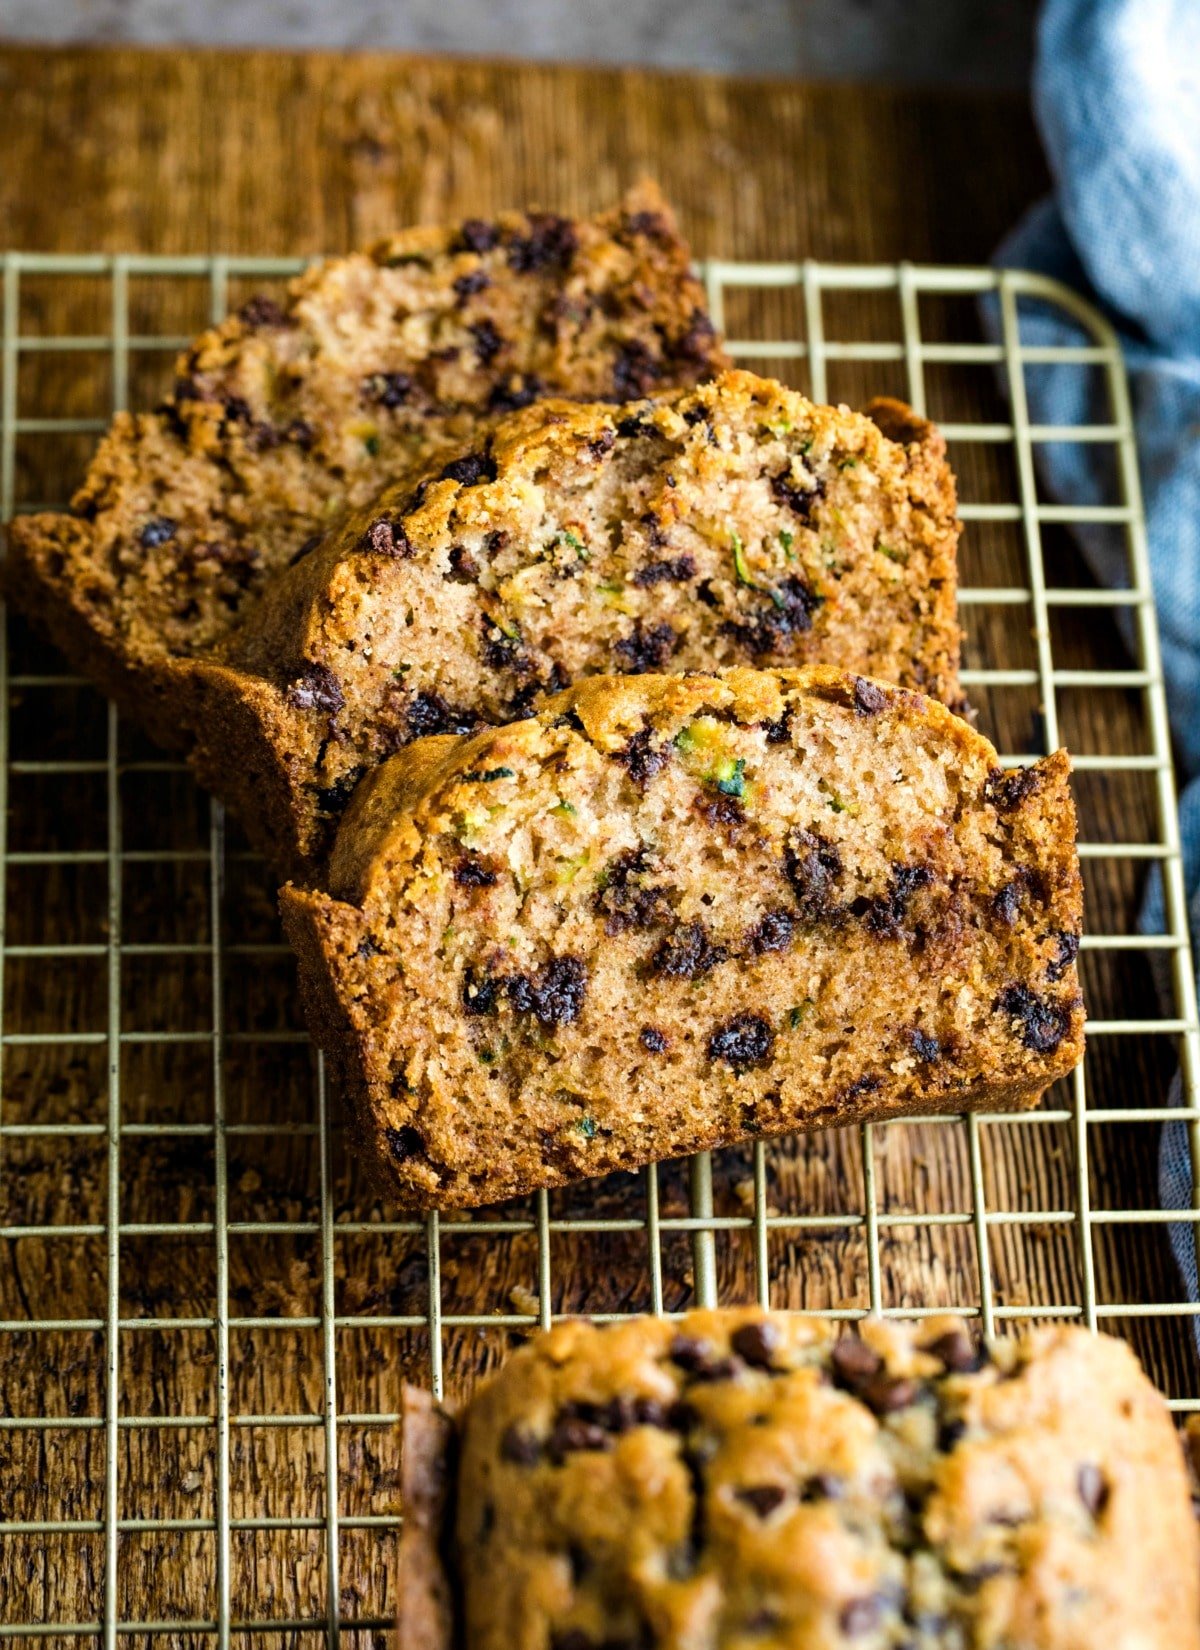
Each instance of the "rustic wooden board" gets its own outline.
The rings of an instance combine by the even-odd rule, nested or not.
[[[643,171],[661,180],[701,255],[979,262],[1046,181],[1030,122],[1018,101],[613,72],[362,57],[0,51],[0,244],[19,249],[302,254],[343,250],[401,224],[532,202],[575,212],[598,208]],[[304,1045],[248,1040],[229,1045],[223,1069],[229,1123],[271,1122],[274,1133],[228,1137],[229,1220],[294,1224],[298,1232],[234,1234],[229,1251],[230,1313],[280,1323],[230,1334],[230,1411],[236,1415],[320,1416],[323,1388],[319,1175],[311,1065]],[[216,1508],[216,1351],[208,1329],[126,1330],[120,1336],[121,1414],[202,1418],[196,1425],[120,1433],[120,1517],[213,1520]],[[0,1519],[102,1520],[106,1434],[88,1426],[0,1432]],[[308,1620],[268,1642],[308,1642],[323,1630],[328,1568],[322,1529],[232,1531],[230,1579],[234,1620]],[[224,1009],[230,1031],[258,1034],[298,1027],[288,958],[239,956],[237,945],[278,943],[271,888],[231,840],[222,917],[227,945]],[[107,1185],[102,1135],[4,1141],[0,1225],[104,1224]],[[0,1623],[96,1621],[103,1615],[103,1535],[5,1536],[0,1529]],[[0,1336],[0,1413],[84,1419],[104,1416],[103,1335],[87,1329]],[[103,1233],[8,1239],[0,1250],[0,1319],[102,1319],[107,1275]],[[319,1425],[235,1426],[228,1467],[233,1518],[325,1517],[324,1439]],[[117,1603],[121,1621],[206,1619],[216,1614],[216,1532],[122,1532]],[[212,1133],[122,1140],[121,1217],[127,1224],[215,1219]],[[104,1123],[107,1105],[106,1049],[100,1046],[10,1048],[4,1060],[4,1122]],[[966,1130],[955,1125],[877,1130],[879,1207],[888,1212],[971,1212]],[[122,1317],[211,1317],[218,1308],[212,1236],[128,1236],[120,1242]],[[1075,1140],[1069,1126],[1012,1124],[984,1131],[983,1165],[989,1208],[1070,1211],[1076,1202]],[[373,1319],[423,1315],[428,1285],[424,1238],[340,1230],[334,1247],[337,1312]],[[442,1236],[443,1311],[464,1314],[522,1311],[537,1280],[533,1234],[481,1235],[468,1222]],[[7,888],[9,944],[104,941],[106,866],[13,870]],[[980,1290],[970,1226],[893,1226],[880,1241],[885,1303],[972,1305]],[[552,1248],[554,1310],[631,1310],[650,1306],[645,1235],[556,1233]],[[861,1227],[772,1234],[773,1299],[778,1304],[863,1307],[869,1298]],[[786,1213],[855,1216],[864,1209],[860,1136],[849,1131],[770,1147],[770,1205]],[[104,960],[8,961],[5,983],[7,1030],[104,1029],[108,1005]],[[197,1045],[128,1047],[122,1059],[123,1122],[213,1122],[212,1052]],[[12,778],[9,844],[25,849],[106,847],[104,776]],[[122,894],[125,941],[192,941],[209,935],[208,866],[200,860],[125,867]],[[992,1231],[997,1301],[1016,1306],[1080,1300],[1079,1244],[1071,1224],[1056,1223]],[[337,1331],[338,1402],[347,1415],[393,1411],[400,1378],[427,1372],[425,1331],[368,1323]],[[87,690],[13,690],[12,758],[103,758],[105,707]],[[208,1030],[213,1010],[207,961],[126,958],[120,983],[124,1026]],[[124,770],[125,847],[208,851],[209,809],[183,777]],[[1097,1234],[1097,1288],[1102,1301],[1171,1301],[1179,1292],[1161,1228],[1137,1226]],[[397,1512],[395,1429],[348,1422],[339,1431],[339,1507],[344,1519]],[[1091,1167],[1095,1202],[1130,1209],[1154,1205],[1156,1129],[1148,1125],[1093,1130]],[[1158,1103],[1170,1068],[1170,1042],[1121,1039],[1094,1050],[1092,1104]],[[383,1618],[392,1610],[390,1529],[345,1528],[340,1543],[341,1608],[347,1620]],[[1125,752],[1147,748],[1136,698],[1111,693],[1063,695],[1064,734],[1079,750]],[[1146,775],[1097,774],[1078,787],[1088,834],[1144,841],[1156,828]],[[1085,961],[1093,1014],[1153,1014],[1150,974],[1134,955]],[[1129,1330],[1155,1376],[1175,1395],[1197,1390],[1192,1343],[1177,1321],[1139,1320]],[[104,358],[43,363],[31,399],[84,416],[109,394]],[[1032,664],[1027,614],[995,608],[971,615],[971,664]],[[88,438],[20,451],[21,497],[64,497],[87,457]],[[1136,866],[1096,861],[1088,868],[1089,925],[1128,931],[1139,894]],[[980,723],[1007,750],[1037,748],[1037,696],[1021,688],[980,697]],[[1022,581],[1020,542],[1009,526],[971,531],[963,548],[967,582]],[[505,1353],[508,1332],[461,1327],[446,1333],[447,1384],[459,1392]],[[1113,628],[1064,613],[1054,621],[1059,664],[1111,666],[1123,657]],[[645,1194],[636,1176],[554,1195],[551,1214],[641,1216]],[[931,380],[932,412],[945,418],[1003,417],[989,373]],[[103,330],[82,290],[31,287],[27,324]],[[953,453],[971,499],[1013,497],[1002,451],[969,446]],[[721,1299],[749,1299],[755,1286],[749,1233],[717,1240]],[[335,1143],[334,1204],[339,1227],[380,1212]],[[842,336],[899,336],[887,303],[867,297],[836,311]],[[715,1164],[717,1212],[745,1213],[750,1154],[731,1151]],[[690,1299],[690,1250],[678,1231],[661,1245],[667,1307]],[[905,385],[872,369],[835,370],[830,391],[851,401]],[[146,325],[189,331],[204,319],[139,288]],[[15,624],[9,666],[15,672],[54,668],[50,654]],[[663,1216],[687,1213],[685,1177],[669,1166],[658,1174]],[[1048,544],[1057,583],[1086,580],[1067,539]],[[784,327],[784,300],[764,300],[745,323]],[[974,315],[946,308],[946,336],[974,333]],[[182,1647],[210,1640],[182,1627],[155,1641]],[[122,759],[154,756],[126,731]],[[384,1643],[379,1628],[346,1638]]]

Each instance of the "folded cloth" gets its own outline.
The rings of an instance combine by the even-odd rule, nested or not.
[[[1079,290],[1108,315],[1120,333],[1130,381],[1169,710],[1181,771],[1187,785],[1180,804],[1185,874],[1193,939],[1200,938],[1200,3],[1196,0],[1047,0],[1040,16],[1033,101],[1055,184],[1054,196],[1034,207],[996,253],[997,264],[1043,271]],[[1074,364],[1027,365],[1026,388],[1032,420],[1055,425],[1106,422],[1111,413],[1098,375]],[[1047,443],[1037,449],[1040,472],[1051,493],[1074,503],[1112,502],[1112,457],[1102,444]],[[1160,1157],[1160,1190],[1164,1208],[1191,1208],[1193,1179],[1185,1127],[1164,1128]],[[1076,532],[1097,578],[1113,587],[1128,582],[1121,529],[1088,524]],[[1090,341],[1060,308],[1022,300],[1021,331],[1024,344],[1082,344]],[[1173,1224],[1171,1242],[1192,1299],[1200,1298],[1192,1226]],[[1141,917],[1143,932],[1165,928],[1161,876],[1151,879]],[[984,317],[997,330],[994,307]],[[1171,1100],[1182,1096],[1177,1076]]]

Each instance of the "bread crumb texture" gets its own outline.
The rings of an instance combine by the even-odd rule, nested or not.
[[[619,401],[704,378],[726,363],[673,217],[656,189],[645,184],[598,218],[578,221],[539,211],[403,232],[364,252],[321,264],[294,282],[283,302],[257,297],[179,357],[174,391],[156,412],[117,416],[67,514],[36,514],[12,522],[6,586],[11,599],[45,628],[62,651],[167,744],[180,743],[178,712],[157,666],[211,645],[252,606],[267,582],[344,511],[365,504],[385,483],[422,466],[478,424],[548,394]]]
[[[417,482],[399,482],[281,575],[251,615],[210,656],[182,665],[199,777],[229,801],[267,857],[287,874],[314,877],[346,802],[364,773],[412,738],[517,719],[582,675],[827,662],[920,690],[959,707],[955,489],[940,433],[896,402],[877,402],[864,414],[814,405],[796,392],[740,371],[703,386],[617,407],[543,402],[478,433],[474,443]]]
[[[935,701],[863,677],[819,669],[589,679],[555,698],[535,718],[475,735],[426,738],[389,759],[358,788],[332,854],[328,893],[285,888],[281,900],[314,1032],[342,1069],[388,1192],[411,1206],[467,1206],[751,1137],[925,1111],[1028,1105],[1082,1056],[1083,1014],[1076,970],[1082,899],[1065,753],[1005,774],[989,742]]]

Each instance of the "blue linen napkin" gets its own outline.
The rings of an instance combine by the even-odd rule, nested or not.
[[[997,251],[997,264],[1039,270],[1078,289],[1107,313],[1121,335],[1138,438],[1152,573],[1173,732],[1185,787],[1180,810],[1192,940],[1200,942],[1200,0],[1047,0],[1039,20],[1033,103],[1055,183],[1055,196],[1035,206]],[[1031,419],[1048,425],[1108,421],[1101,390],[1079,366],[1039,365],[1025,368]],[[1050,492],[1072,502],[1109,503],[1103,447],[1064,443],[1039,446],[1039,467]],[[1164,1208],[1190,1208],[1192,1179],[1186,1129],[1172,1123],[1162,1133],[1159,1188]],[[1096,577],[1109,585],[1125,583],[1125,556],[1118,528],[1090,525],[1075,530]],[[1090,341],[1058,310],[1021,301],[1021,333],[1025,344],[1078,344]],[[1174,1223],[1171,1242],[1191,1298],[1200,1298],[1192,1227]],[[1160,877],[1149,884],[1140,923],[1148,933],[1165,927]]]

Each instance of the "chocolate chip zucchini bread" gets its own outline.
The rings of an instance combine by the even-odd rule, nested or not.
[[[187,664],[197,775],[231,804],[269,860],[285,874],[313,880],[345,803],[362,774],[412,737],[512,720],[570,681],[593,673],[829,662],[959,702],[955,491],[940,433],[896,402],[881,402],[864,415],[817,405],[771,381],[733,371],[697,388],[626,406],[539,404],[504,421],[479,445],[420,482],[391,489],[275,582],[258,609],[210,657]]]
[[[838,1342],[812,1320],[751,1310],[696,1311],[677,1323],[645,1318],[601,1327],[567,1321],[516,1352],[461,1417],[450,1559],[462,1650],[938,1650],[1195,1650],[1200,1644],[1200,1550],[1181,1449],[1167,1409],[1124,1342],[1060,1326],[980,1352],[957,1319],[932,1318],[915,1330],[875,1321]],[[402,1444],[428,1456],[427,1411],[405,1428]],[[439,1639],[403,1631],[398,1650],[432,1649]],[[421,1578],[402,1565],[400,1599]]]
[[[419,740],[383,764],[358,788],[331,855],[328,892],[284,888],[281,902],[314,1034],[339,1065],[386,1188],[409,1207],[463,1207],[751,1137],[920,1112],[1028,1105],[1081,1057],[1084,1020],[1075,968],[1082,902],[1065,752],[1006,775],[988,741],[934,700],[827,668],[589,679],[555,697],[535,718],[475,735]]]
[[[118,414],[73,502],[74,513],[23,517],[11,524],[7,591],[70,658],[167,744],[180,742],[180,721],[156,669],[163,659],[207,648],[244,613],[270,578],[343,510],[357,506],[485,418],[547,394],[620,400],[704,378],[725,363],[690,269],[689,252],[657,190],[646,185],[596,219],[577,221],[538,211],[400,233],[365,252],[326,263],[296,280],[283,304],[259,298],[198,340],[180,360],[174,394],[153,414]]]

